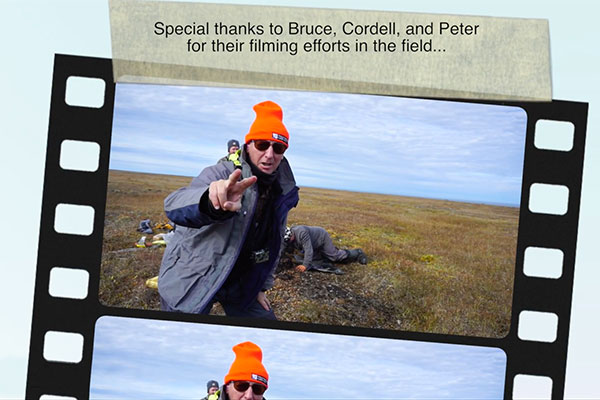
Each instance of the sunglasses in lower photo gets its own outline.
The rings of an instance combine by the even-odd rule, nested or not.
[[[122,399],[202,399],[206,400],[315,399],[363,399],[367,398],[420,399],[498,399],[503,397],[507,355],[500,349],[473,346],[290,331],[120,317],[104,316],[96,322],[89,399],[117,398]]]

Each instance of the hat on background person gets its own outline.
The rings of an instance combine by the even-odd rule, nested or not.
[[[262,351],[257,345],[251,342],[244,342],[236,345],[232,348],[236,356],[227,375],[225,376],[224,383],[227,384],[232,381],[249,381],[258,383],[268,387],[268,374],[262,363]]]
[[[256,117],[248,133],[245,137],[245,143],[247,144],[253,140],[267,140],[279,142],[288,147],[289,134],[282,121],[283,115],[283,111],[279,105],[271,101],[267,101],[256,104],[253,108],[256,113]]]
[[[287,243],[290,241],[293,233],[291,230],[291,227],[287,226],[286,227],[284,235],[284,242]]]
[[[227,142],[227,150],[228,152],[231,148],[231,147],[235,146],[239,148],[240,146],[239,141],[235,140],[236,139],[232,139]]]
[[[213,380],[209,380],[207,383],[207,392],[209,392],[212,387],[213,389],[213,387],[218,389],[219,387],[219,385],[217,381]]]

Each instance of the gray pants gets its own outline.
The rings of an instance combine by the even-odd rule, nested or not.
[[[344,260],[347,256],[347,252],[344,250],[338,249],[333,243],[328,234],[323,240],[323,245],[315,251],[314,261],[317,261],[321,256],[333,262],[339,262]]]

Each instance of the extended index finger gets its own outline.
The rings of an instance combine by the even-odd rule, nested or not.
[[[252,186],[257,180],[257,176],[252,176],[239,181],[236,185],[236,191],[240,192],[240,193],[245,191],[248,187]]]
[[[236,168],[230,175],[228,179],[228,186],[230,186],[236,183],[239,179],[242,173],[242,171],[241,170]]]

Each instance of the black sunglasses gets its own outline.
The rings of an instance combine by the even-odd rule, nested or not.
[[[276,154],[280,155],[282,154],[286,151],[287,147],[281,143],[277,142],[271,142],[267,140],[254,140],[254,145],[257,150],[262,151],[266,151],[271,145],[273,146],[273,150]]]
[[[233,381],[233,385],[236,391],[241,392],[241,393],[246,392],[249,387],[251,386],[252,388],[252,392],[257,395],[261,395],[266,391],[267,387],[261,384],[246,382],[248,381]]]

